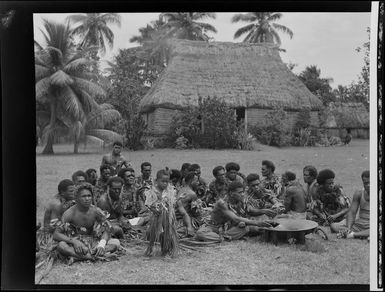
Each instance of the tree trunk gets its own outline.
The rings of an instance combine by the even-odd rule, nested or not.
[[[79,143],[75,137],[74,146],[74,154],[78,154],[78,149]]]
[[[46,145],[42,152],[42,154],[54,154],[53,148],[54,138],[53,128],[54,128],[56,120],[56,103],[54,99],[50,104],[50,114],[51,114],[50,118],[50,122],[48,126],[49,132]]]

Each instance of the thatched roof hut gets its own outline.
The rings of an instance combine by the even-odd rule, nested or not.
[[[199,98],[216,97],[223,100],[233,108],[243,108],[247,111],[245,119],[248,123],[256,123],[262,113],[275,107],[283,107],[286,111],[295,112],[304,109],[308,109],[314,112],[318,111],[322,106],[321,101],[309,91],[306,87],[287,67],[281,60],[277,46],[270,44],[260,44],[217,42],[208,42],[181,40],[171,40],[169,44],[170,52],[170,62],[155,84],[143,98],[140,104],[140,110],[146,118],[149,124],[153,121],[155,129],[160,116],[169,116],[174,110],[182,110],[187,107],[198,105]],[[163,114],[156,114],[157,109],[163,109]],[[160,121],[163,127],[167,124]],[[254,109],[263,110],[258,113]]]
[[[343,136],[342,130],[351,129],[353,137],[368,138],[369,136],[369,127],[370,121],[369,112],[363,103],[355,102],[351,102],[347,103],[343,102],[335,102],[329,104],[325,111],[326,119],[321,126],[329,130],[329,133],[333,133],[336,135]]]

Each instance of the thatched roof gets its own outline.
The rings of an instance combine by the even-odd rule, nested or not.
[[[199,95],[203,98],[210,97],[216,97],[223,100],[232,107],[240,107],[273,108],[281,105],[288,110],[295,110],[306,109],[317,110],[322,107],[321,101],[309,91],[306,87],[287,67],[281,60],[277,47],[271,44],[257,44],[222,42],[211,42],[180,40],[169,40],[170,56],[169,63],[155,84],[143,98],[140,104],[141,112],[146,112],[158,107],[174,109],[180,109],[193,105],[198,105]]]
[[[327,128],[369,128],[370,119],[368,111],[363,103],[348,103],[336,102],[334,103],[330,103],[326,109],[326,113],[327,117],[325,122],[323,126]]]

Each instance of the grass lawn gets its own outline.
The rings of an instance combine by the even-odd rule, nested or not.
[[[226,242],[213,247],[206,247],[201,251],[182,252],[176,259],[150,258],[143,257],[145,246],[137,245],[118,261],[103,263],[75,263],[72,267],[57,263],[40,284],[286,284],[369,284],[369,243],[365,240],[338,240],[328,229],[329,241],[322,240],[318,235],[308,235],[306,246],[282,244],[276,246],[264,242],[259,238],[251,238],[245,241]],[[348,147],[284,148],[280,149],[261,146],[259,151],[217,150],[181,150],[165,149],[122,153],[129,158],[138,174],[141,162],[148,161],[153,164],[153,173],[166,166],[179,169],[183,162],[197,163],[201,165],[203,177],[210,181],[212,177],[211,169],[231,161],[238,162],[244,175],[255,172],[260,174],[261,161],[265,159],[272,160],[276,166],[276,173],[280,174],[286,170],[293,170],[302,182],[302,170],[305,165],[314,165],[317,169],[332,168],[336,174],[336,182],[342,185],[346,193],[351,197],[355,189],[362,187],[360,176],[362,171],[369,168],[369,140],[353,140]],[[37,175],[37,220],[42,221],[44,209],[48,201],[57,191],[57,184],[61,179],[70,178],[73,172],[90,168],[99,168],[103,153],[110,152],[96,147],[80,148],[81,154],[75,155],[71,153],[72,145],[55,145],[54,150],[58,153],[52,156],[40,155],[42,147],[37,147],[36,165]]]

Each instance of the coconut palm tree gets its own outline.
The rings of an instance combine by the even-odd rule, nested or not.
[[[166,21],[165,27],[167,28],[167,36],[182,39],[207,41],[211,38],[205,33],[210,32],[216,33],[217,31],[214,26],[210,24],[202,22],[198,22],[201,20],[208,19],[208,18],[215,19],[217,14],[213,13],[190,12],[188,13],[163,13],[159,16]]]
[[[81,47],[84,48],[91,46],[98,46],[100,53],[104,55],[106,51],[106,42],[112,49],[114,40],[114,34],[108,26],[110,24],[116,24],[119,28],[121,25],[121,18],[119,14],[115,13],[86,13],[84,14],[78,14],[67,17],[67,20],[72,21],[74,24],[79,23],[81,24],[73,30],[73,33],[80,36],[82,40],[80,44]]]
[[[283,25],[273,22],[282,18],[282,13],[260,12],[250,12],[245,14],[237,14],[233,16],[232,21],[234,23],[242,21],[245,22],[251,22],[251,23],[237,30],[234,35],[234,39],[238,38],[243,35],[247,34],[243,42],[256,43],[268,42],[277,44],[279,47],[281,44],[281,40],[279,35],[277,31],[282,31],[280,32],[287,33],[292,39],[293,33],[290,29]]]
[[[165,22],[161,16],[157,20],[153,21],[152,21],[144,27],[139,28],[139,31],[140,35],[132,36],[134,37],[130,38],[130,42],[135,43],[135,42],[141,44],[139,45],[143,45],[147,42],[152,41],[157,38],[156,37],[164,29]]]
[[[54,138],[57,133],[64,125],[71,130],[75,138],[74,152],[77,153],[77,143],[82,126],[86,123],[88,113],[99,106],[92,96],[106,94],[100,86],[88,80],[94,75],[88,71],[94,61],[83,56],[87,53],[83,50],[76,50],[72,40],[72,30],[68,24],[60,24],[44,20],[43,24],[45,31],[42,30],[47,46],[38,50],[35,55],[36,99],[41,102],[49,104],[49,113],[50,119],[48,124],[43,131],[43,136],[46,137],[47,142],[43,152],[45,154],[53,153],[53,148]]]

